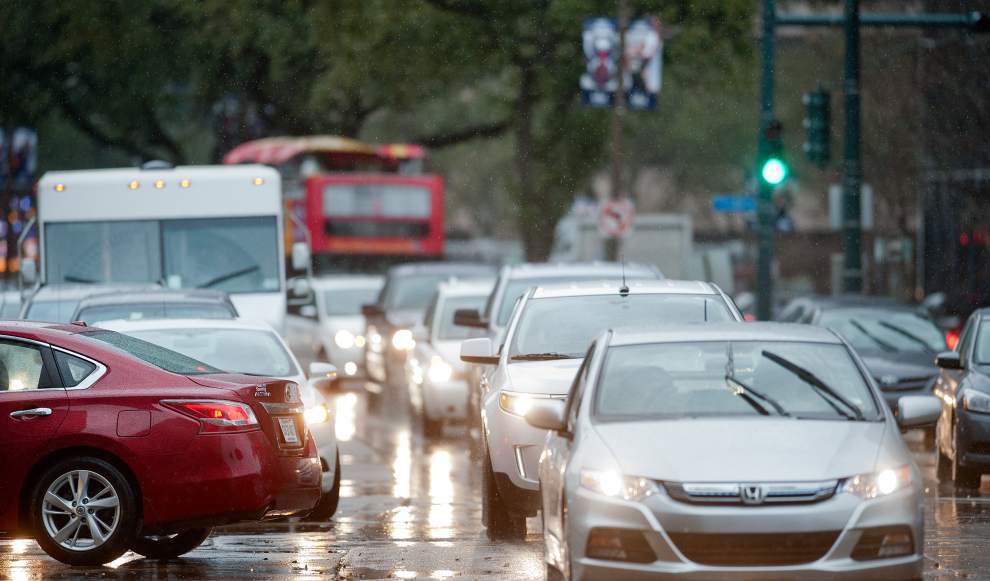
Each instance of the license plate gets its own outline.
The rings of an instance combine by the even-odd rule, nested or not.
[[[287,444],[293,444],[298,445],[300,442],[294,418],[279,417],[278,421],[284,440]]]

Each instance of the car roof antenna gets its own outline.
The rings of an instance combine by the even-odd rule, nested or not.
[[[621,273],[622,279],[622,283],[619,292],[620,296],[628,296],[630,290],[627,284],[625,272],[625,268],[624,257],[620,257]]]

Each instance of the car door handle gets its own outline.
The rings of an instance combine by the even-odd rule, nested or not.
[[[42,416],[48,416],[52,415],[52,411],[50,408],[42,407],[29,409],[13,411],[9,415],[13,418],[23,418],[27,419]]]

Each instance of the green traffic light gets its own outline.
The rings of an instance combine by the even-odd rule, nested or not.
[[[775,186],[781,184],[787,178],[788,170],[787,166],[782,160],[775,158],[769,158],[763,165],[761,172],[761,176],[765,183]]]

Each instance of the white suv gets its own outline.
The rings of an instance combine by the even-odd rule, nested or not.
[[[669,324],[741,321],[742,317],[730,299],[715,285],[706,282],[661,280],[657,281],[632,281],[626,286],[610,283],[578,283],[531,288],[517,301],[504,336],[504,344],[496,350],[490,338],[469,339],[461,344],[461,359],[466,362],[493,366],[481,378],[483,521],[491,539],[520,538],[525,535],[525,518],[536,514],[539,503],[538,466],[547,431],[531,427],[523,417],[534,402],[541,399],[565,399],[585,352],[595,337],[609,329],[650,329]]]

